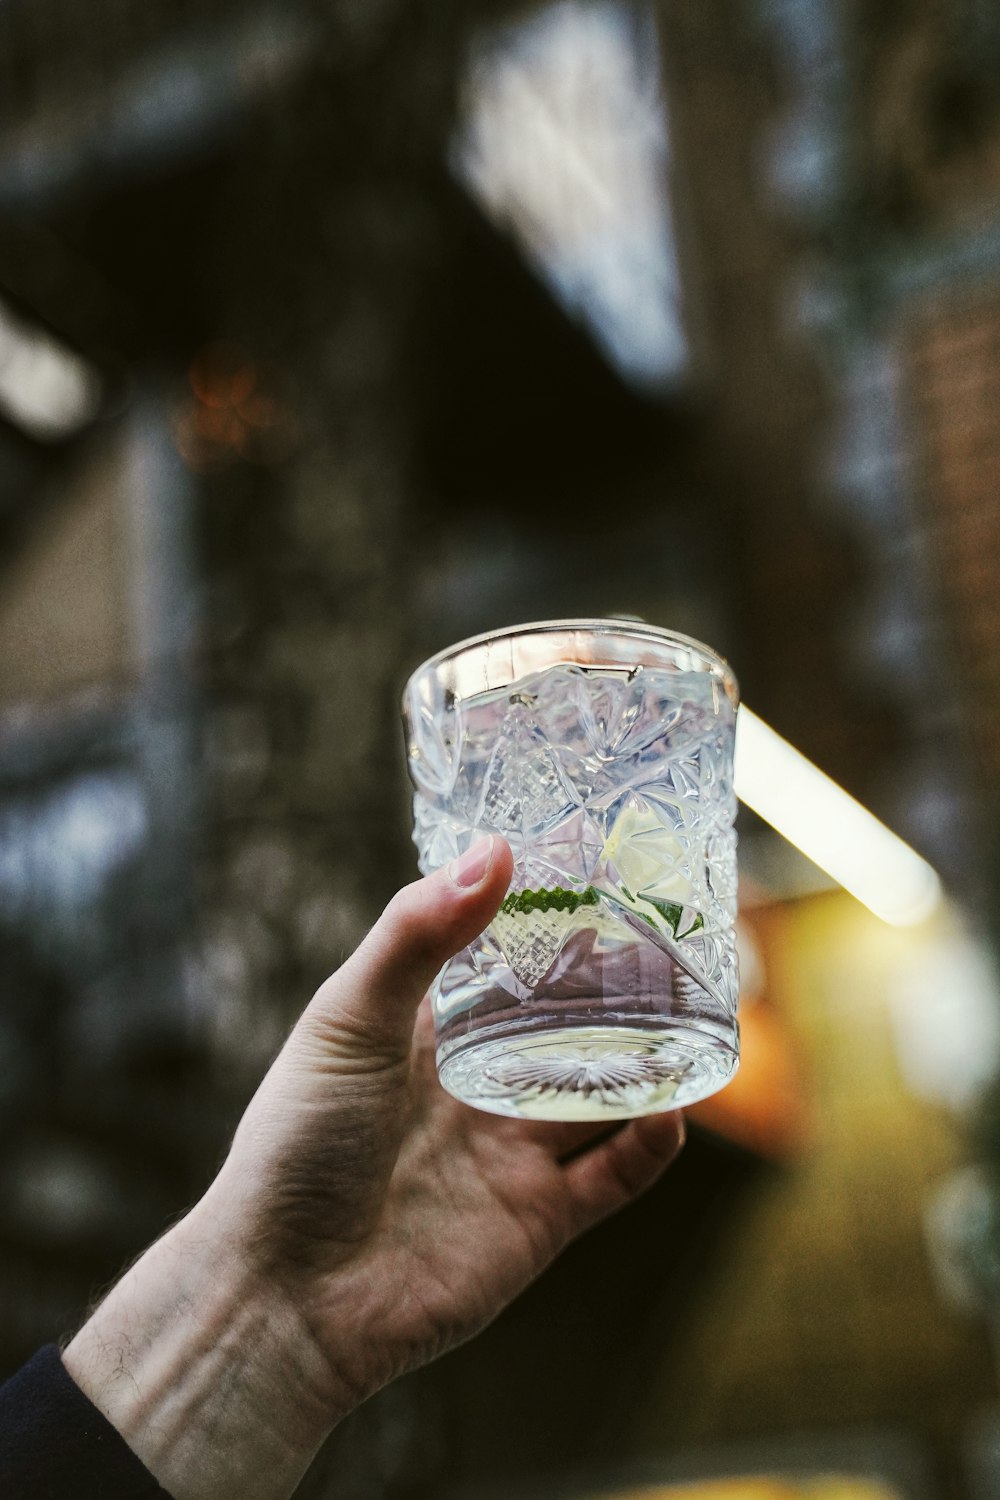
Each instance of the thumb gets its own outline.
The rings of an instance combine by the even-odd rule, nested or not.
[[[443,964],[481,933],[495,914],[509,885],[514,861],[507,843],[493,834],[476,842],[466,853],[438,871],[400,890],[350,959],[323,984],[304,1013],[299,1024],[341,1056],[395,1059],[409,1056],[416,1011],[423,996]]]

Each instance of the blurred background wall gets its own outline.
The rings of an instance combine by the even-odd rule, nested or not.
[[[422,656],[469,633],[533,618],[627,612],[705,639],[730,658],[756,711],[920,850],[943,875],[948,903],[921,929],[887,929],[750,814],[742,814],[747,1042],[742,1093],[694,1121],[685,1159],[641,1205],[589,1237],[475,1345],[380,1397],[336,1434],[302,1491],[336,1496],[587,1495],[604,1485],[768,1471],[873,1474],[897,1497],[983,1497],[997,1492],[996,1329],[999,1142],[993,1083],[999,1016],[994,968],[1000,637],[1000,11],[980,0],[560,0],[554,4],[227,0],[8,0],[0,16],[0,1364],[4,1373],[80,1320],[89,1300],[210,1179],[241,1109],[301,1006],[413,869],[397,700]]]

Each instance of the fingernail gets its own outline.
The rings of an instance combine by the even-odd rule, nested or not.
[[[448,867],[450,877],[457,886],[467,888],[477,885],[484,879],[492,861],[494,850],[495,838],[491,835],[475,843],[466,853],[451,862]]]

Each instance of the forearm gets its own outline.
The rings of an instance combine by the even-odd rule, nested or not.
[[[353,1403],[333,1399],[329,1370],[293,1305],[266,1290],[204,1230],[198,1208],[160,1240],[128,1271],[64,1351],[65,1367],[87,1396],[99,1407],[162,1486],[179,1500],[275,1500],[291,1494],[325,1435]]]

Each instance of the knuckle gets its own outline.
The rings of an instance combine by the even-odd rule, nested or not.
[[[407,937],[415,927],[419,925],[419,916],[416,908],[415,893],[417,888],[415,884],[410,884],[396,891],[383,910],[381,921],[400,936]]]
[[[392,898],[384,910],[380,923],[383,938],[395,953],[405,956],[406,963],[417,973],[428,971],[427,983],[449,953],[449,922],[440,920],[440,913],[435,921],[428,910],[425,890],[421,881],[401,888]]]

